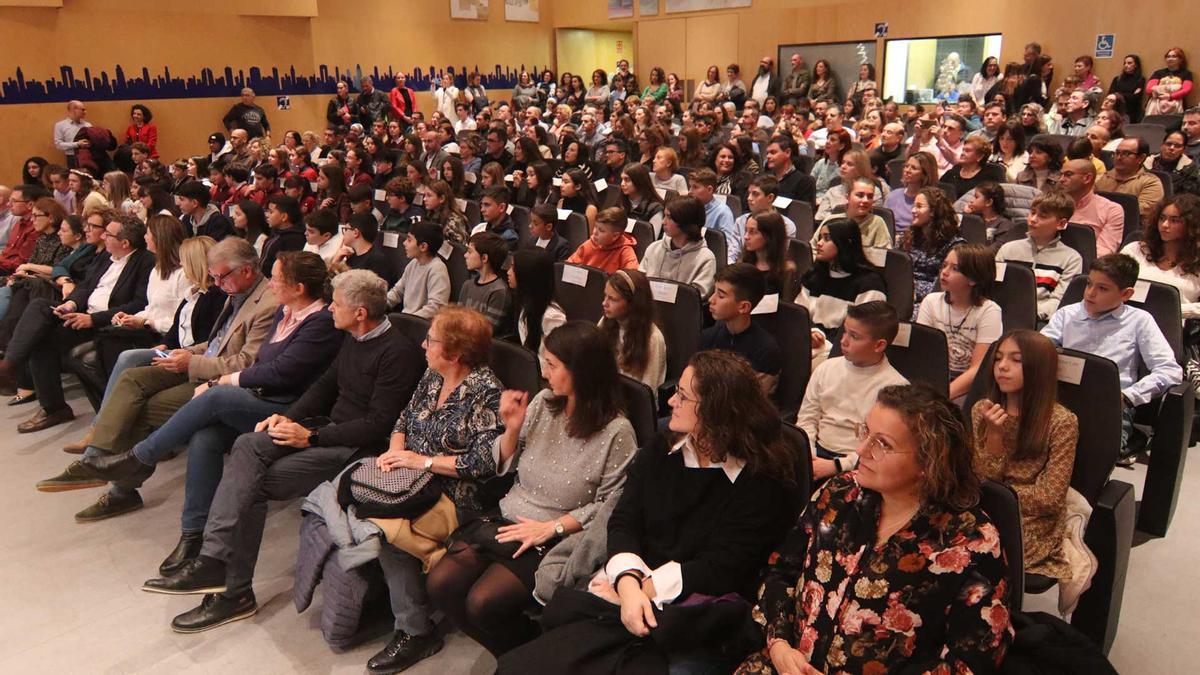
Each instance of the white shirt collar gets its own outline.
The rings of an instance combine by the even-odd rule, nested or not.
[[[701,468],[723,470],[731,483],[735,482],[745,465],[743,461],[727,455],[725,461],[721,463],[712,463],[705,467],[700,466],[697,455],[689,435],[672,446],[670,453],[682,451],[684,467],[696,469]]]

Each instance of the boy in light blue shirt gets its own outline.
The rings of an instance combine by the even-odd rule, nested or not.
[[[719,230],[725,234],[727,245],[727,259],[731,265],[737,260],[729,255],[732,247],[728,243],[736,239],[736,233],[734,229],[734,220],[731,210],[723,203],[715,198],[716,189],[718,181],[715,173],[709,169],[700,169],[692,173],[689,179],[689,195],[701,202],[705,210],[705,227],[711,230]],[[727,198],[737,198],[731,195]]]
[[[1170,388],[1181,383],[1183,374],[1172,349],[1150,313],[1124,304],[1132,297],[1138,276],[1138,263],[1125,254],[1109,254],[1096,259],[1089,267],[1087,285],[1082,302],[1059,308],[1041,332],[1057,345],[1107,358],[1115,363],[1119,372],[1123,404],[1122,447],[1127,443],[1132,426],[1133,409],[1162,395]],[[1138,378],[1138,364],[1144,364],[1149,373],[1144,377]]]

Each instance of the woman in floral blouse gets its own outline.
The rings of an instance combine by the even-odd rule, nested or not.
[[[737,674],[778,673],[782,674],[918,672],[948,673],[997,671],[1011,638],[1008,604],[1007,568],[997,530],[978,506],[979,482],[973,471],[969,436],[960,410],[925,384],[884,387],[861,429],[860,465],[855,471],[832,478],[814,497],[798,525],[771,558],[756,618],[766,625],[766,647],[743,662]]]
[[[1010,485],[1016,492],[1020,503],[1025,571],[1065,580],[1071,579],[1071,571],[1063,550],[1067,492],[1070,485],[1078,436],[1078,422],[1076,416],[1056,401],[1058,357],[1054,344],[1047,338],[1032,330],[1018,330],[1001,337],[995,351],[988,398],[976,402],[971,411],[976,463],[979,475]]]

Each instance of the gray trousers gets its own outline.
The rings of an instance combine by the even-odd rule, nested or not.
[[[412,635],[425,635],[431,633],[434,629],[421,560],[385,542],[381,547],[379,559],[388,587],[391,608],[395,618],[394,628]]]
[[[321,483],[334,477],[356,453],[357,449],[340,446],[299,449],[275,444],[265,431],[240,435],[234,444],[212,503],[206,526],[201,554],[224,561],[226,565],[227,595],[234,595],[250,590],[264,530],[269,500],[288,500],[305,496]]]

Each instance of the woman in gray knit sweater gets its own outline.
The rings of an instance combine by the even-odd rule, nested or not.
[[[500,501],[498,512],[484,518],[484,524],[461,528],[463,542],[455,544],[430,572],[427,585],[431,600],[457,627],[498,656],[536,635],[536,628],[523,612],[533,604],[534,575],[544,555],[560,541],[585,529],[606,499],[615,498],[624,482],[626,468],[637,448],[633,428],[620,411],[620,383],[613,351],[597,326],[574,320],[548,334],[541,370],[550,387],[530,399],[526,392],[503,392],[500,411],[506,430],[492,445],[499,476],[521,469],[514,485]]]

